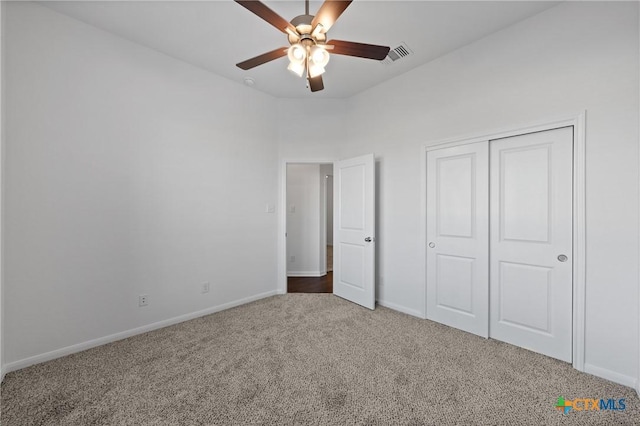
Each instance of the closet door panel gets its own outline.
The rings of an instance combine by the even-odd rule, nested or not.
[[[490,142],[490,216],[491,220],[490,247],[490,336],[494,338],[568,362],[572,360],[572,212],[573,129],[568,127],[497,140]]]
[[[488,142],[479,143],[427,151],[427,314],[428,319],[488,338]]]

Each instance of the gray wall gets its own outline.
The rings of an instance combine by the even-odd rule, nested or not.
[[[5,345],[6,363],[37,361],[44,354],[183,315],[276,292],[276,214],[265,212],[265,203],[277,203],[277,130],[272,98],[156,52],[124,40],[34,4],[9,3],[6,12],[6,83],[5,258]],[[138,308],[138,294],[149,294],[149,307]],[[203,282],[210,282],[211,293],[201,294]]]

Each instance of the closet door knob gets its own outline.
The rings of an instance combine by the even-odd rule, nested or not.
[[[566,262],[568,259],[568,257],[566,255],[562,254],[557,257],[558,261],[562,262]]]
[[[372,238],[371,237],[367,237],[363,240],[366,242],[371,242],[372,240]]]
[[[429,242],[428,246],[431,248],[435,248],[435,243],[433,242]]]

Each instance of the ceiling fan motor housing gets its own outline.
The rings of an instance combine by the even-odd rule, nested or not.
[[[326,34],[320,31],[312,35],[313,30],[312,23],[314,16],[312,15],[299,15],[292,19],[290,22],[296,29],[299,35],[299,38],[292,34],[288,34],[288,40],[291,45],[298,43],[298,42],[304,45],[310,45],[317,44],[318,42],[322,43],[326,41]]]

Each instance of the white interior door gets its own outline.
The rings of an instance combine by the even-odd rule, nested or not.
[[[569,362],[572,358],[572,161],[573,133],[571,127],[491,141],[490,264],[490,336],[500,340]]]
[[[427,157],[427,318],[432,320],[488,338],[488,142],[471,144],[429,151]]]
[[[375,309],[375,282],[374,278],[375,268],[375,169],[374,154],[369,154],[364,156],[336,162],[334,166],[334,263],[333,290],[334,294],[370,309]]]

